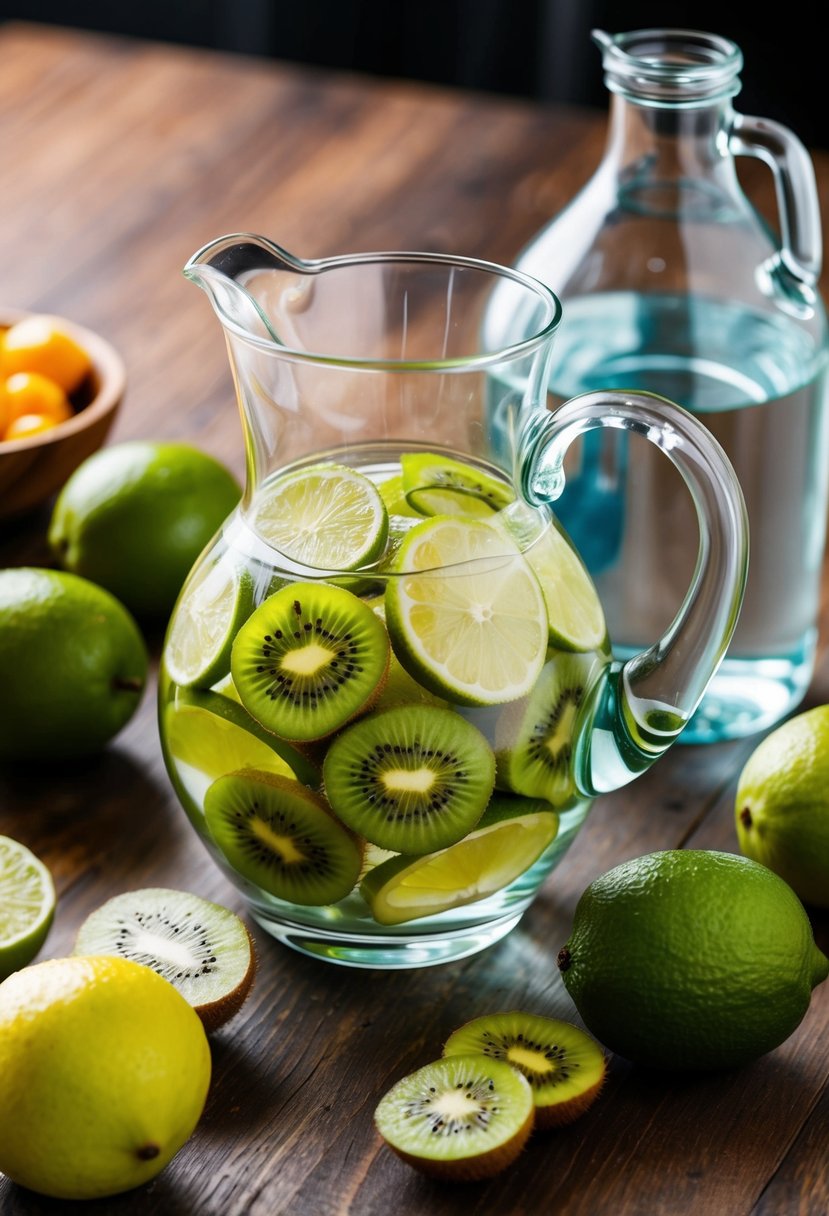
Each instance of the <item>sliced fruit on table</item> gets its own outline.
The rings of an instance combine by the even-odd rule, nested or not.
[[[283,587],[262,603],[240,629],[232,646],[231,668],[234,685],[245,708],[268,729],[290,741],[313,741],[327,736],[368,707],[380,694],[388,672],[390,645],[384,624],[369,606],[346,589],[324,584],[298,582]]]
[[[221,562],[197,569],[184,588],[172,618],[165,643],[164,660],[169,675],[177,684],[207,686],[229,674],[231,647],[236,634],[253,609],[253,582],[248,572],[228,562]]]
[[[494,756],[483,734],[453,711],[424,705],[404,705],[373,713],[341,732],[329,747],[322,766],[325,792],[334,813],[353,830],[380,847],[397,852],[426,853],[447,846],[465,835],[479,820],[493,791],[495,772]]]
[[[482,1054],[488,1058],[502,1060],[519,1070],[529,1082],[533,1094],[536,1128],[563,1127],[581,1116],[595,1101],[604,1083],[607,1067],[606,1055],[597,1042],[583,1031],[570,1023],[521,1011],[487,1014],[472,1020],[453,1032],[444,1046],[443,1056]]]
[[[386,621],[396,656],[412,676],[436,695],[468,705],[495,704],[517,699],[531,690],[544,662],[549,633],[546,609],[539,582],[512,541],[483,522],[437,516],[414,527],[402,543],[385,594]]]
[[[385,925],[396,925],[430,916],[486,898],[507,886],[534,865],[554,840],[558,832],[559,820],[555,811],[544,800],[495,795],[476,828],[463,839],[446,849],[420,857],[398,856],[381,863],[364,876],[360,889],[376,921]]]
[[[333,814],[323,798],[299,783],[271,773],[245,770],[219,778],[205,794],[205,815],[209,831],[218,850],[238,874],[271,895],[295,904],[317,906],[338,902],[353,890],[362,868],[364,846]]]
[[[232,910],[188,892],[161,888],[143,888],[114,896],[88,916],[79,929],[73,951],[74,955],[112,955],[147,966],[169,981],[195,1010],[208,1032],[216,1030],[237,1013],[251,991],[257,966],[253,940],[244,924]]]
[[[509,506],[492,521],[492,526],[510,536],[517,544],[539,581],[546,603],[550,632],[550,641],[553,646],[574,651],[592,651],[607,645],[607,628],[601,603],[593,581],[571,542],[555,520],[545,518],[524,504],[517,502]]]
[[[453,1181],[476,1181],[492,1177],[507,1168],[519,1155],[533,1129],[534,1111],[532,1092],[526,1077],[506,1063],[482,1055],[450,1056],[426,1065],[397,1082],[380,1101],[373,1116],[380,1135],[397,1155],[421,1172],[436,1178]]]
[[[56,894],[50,871],[26,846],[6,836],[0,836],[0,982],[15,971],[29,964],[44,944],[53,920],[56,901]]]
[[[401,457],[401,484],[405,499],[412,509],[424,516],[446,515],[467,518],[489,518],[514,500],[514,491],[506,481],[473,465],[439,453],[404,453]]]
[[[384,552],[388,530],[387,511],[378,489],[368,477],[345,465],[326,463],[301,469],[280,477],[266,487],[253,509],[250,521],[257,532],[281,553],[300,565],[329,572],[354,570],[370,564]]]

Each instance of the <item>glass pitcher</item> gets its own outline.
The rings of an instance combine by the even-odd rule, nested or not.
[[[821,266],[821,227],[814,173],[808,153],[794,135],[776,123],[734,113],[742,56],[735,43],[711,33],[651,28],[612,36],[596,30],[611,101],[607,143],[602,163],[582,191],[522,251],[515,266],[550,285],[565,307],[551,370],[553,404],[596,388],[638,389],[666,395],[699,416],[727,453],[744,491],[750,522],[752,558],[743,611],[728,653],[682,741],[699,742],[750,734],[774,723],[800,701],[812,676],[826,515],[829,435],[826,316],[816,285]],[[675,472],[646,445],[608,431],[585,438],[568,469],[568,490],[556,509],[597,581],[618,657],[632,654],[666,627],[696,560],[696,532],[689,501]],[[739,186],[737,156],[760,158],[775,174],[780,237],[763,222]]]
[[[377,253],[304,262],[261,237],[242,234],[218,239],[192,257],[184,273],[207,292],[224,331],[241,412],[248,478],[242,501],[193,568],[169,624],[160,672],[160,730],[166,765],[183,807],[209,851],[269,933],[300,951],[356,967],[413,967],[461,958],[497,940],[514,926],[572,840],[596,795],[622,785],[653,762],[677,737],[721,659],[738,617],[746,570],[745,504],[727,459],[699,421],[669,401],[644,394],[592,392],[550,414],[545,405],[548,364],[561,307],[549,288],[516,271],[465,258],[423,253]],[[612,661],[601,604],[589,575],[550,508],[562,488],[563,454],[576,437],[599,426],[636,432],[664,451],[686,482],[699,519],[700,559],[675,620],[660,639],[625,665]],[[502,346],[485,345],[481,319],[495,298],[507,324]],[[488,422],[494,410],[500,422],[496,452]]]

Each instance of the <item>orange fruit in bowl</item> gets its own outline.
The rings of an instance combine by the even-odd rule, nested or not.
[[[36,414],[23,414],[13,419],[6,429],[2,437],[6,441],[10,441],[28,438],[52,429],[57,425],[56,421],[50,417]]]
[[[58,383],[43,375],[35,372],[25,371],[16,373],[5,379],[4,394],[8,413],[7,426],[24,415],[36,415],[49,419],[54,423],[65,421],[74,414],[65,391]]]
[[[66,394],[71,394],[78,388],[91,369],[90,355],[49,316],[37,314],[18,321],[6,330],[0,342],[0,367],[7,378],[19,372],[35,372],[57,383]]]

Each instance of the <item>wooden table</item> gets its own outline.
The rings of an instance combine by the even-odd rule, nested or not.
[[[163,437],[191,440],[243,472],[242,447],[223,343],[206,301],[179,273],[188,256],[211,237],[238,230],[262,231],[305,257],[372,248],[436,248],[510,262],[526,239],[584,182],[600,157],[606,128],[603,115],[304,70],[265,62],[21,26],[5,26],[0,34],[0,298],[8,305],[59,312],[100,330],[122,350],[129,370],[128,397],[111,438]],[[566,1131],[535,1136],[519,1164],[489,1184],[438,1187],[411,1171],[383,1147],[371,1124],[376,1100],[397,1077],[436,1057],[448,1031],[478,1013],[519,1007],[576,1020],[554,964],[580,893],[592,878],[624,859],[662,848],[689,846],[738,851],[731,818],[737,773],[757,740],[703,748],[678,748],[627,790],[599,799],[581,836],[517,930],[483,955],[421,972],[354,972],[300,956],[255,930],[262,967],[244,1012],[213,1040],[214,1080],[204,1117],[192,1139],[153,1185],[82,1210],[122,1214],[254,1216],[437,1216],[560,1213],[570,1216],[824,1216],[829,1208],[829,983],[815,992],[808,1016],[784,1046],[740,1072],[680,1079],[648,1074],[613,1057],[607,1089],[589,1114]],[[242,911],[238,895],[217,871],[178,807],[161,761],[152,687],[128,729],[96,760],[0,777],[0,829],[26,842],[52,867],[60,905],[43,957],[65,954],[84,915],[116,892],[151,884],[186,888]],[[0,533],[0,565],[47,564],[46,510]],[[6,1216],[70,1210],[0,1180],[0,1211]],[[807,704],[829,701],[829,669],[824,654]],[[822,949],[829,947],[829,917],[813,917]],[[829,189],[829,156],[817,154],[823,196]],[[759,171],[755,179],[766,206],[771,186]]]

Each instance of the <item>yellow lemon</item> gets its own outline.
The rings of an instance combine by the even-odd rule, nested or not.
[[[177,990],[148,967],[114,957],[87,956],[52,960],[19,970],[0,985],[0,1170],[15,1181],[39,1193],[59,1198],[90,1199],[112,1195],[139,1186],[156,1176],[190,1137],[202,1113],[212,1071],[207,1037],[199,1017]]]

